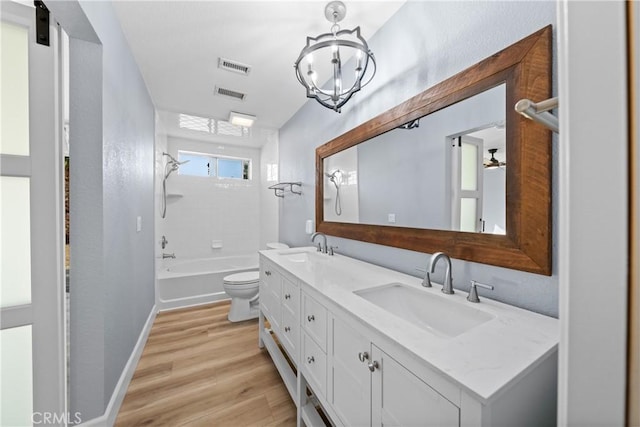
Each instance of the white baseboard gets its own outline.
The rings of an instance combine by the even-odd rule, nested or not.
[[[105,412],[102,416],[83,422],[78,426],[89,427],[109,427],[114,425],[119,411],[129,385],[135,371],[135,369],[141,356],[149,334],[157,313],[156,305],[154,305],[140,334],[137,342],[113,392],[110,400]]]
[[[156,303],[157,311],[160,312],[191,307],[195,306],[208,304],[220,301],[229,300],[229,296],[224,292],[219,292],[210,294],[167,300],[158,299]]]

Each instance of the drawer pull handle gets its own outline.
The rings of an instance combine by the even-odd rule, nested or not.
[[[311,356],[307,358],[307,362],[310,364],[314,362],[315,360],[313,356]]]
[[[272,273],[271,272],[267,270],[266,272],[265,270],[265,274],[266,276],[270,276]]]
[[[290,327],[287,326],[284,328],[285,332],[289,332],[290,331]]]
[[[291,297],[291,295],[290,294],[286,294],[284,295],[285,299],[290,299]]]
[[[308,322],[311,322],[315,320],[315,319],[314,315],[308,315],[307,318]]]
[[[373,372],[380,367],[377,361],[371,361],[373,362],[368,363],[368,367],[371,372]]]
[[[368,352],[360,352],[362,353],[358,353],[358,357],[360,361],[364,363],[365,361],[369,359],[369,355]]]

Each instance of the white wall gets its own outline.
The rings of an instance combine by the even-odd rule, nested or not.
[[[174,253],[178,259],[213,257],[255,252],[261,248],[261,162],[260,149],[193,140],[180,137],[168,136],[168,152],[177,158],[180,150],[251,159],[252,180],[221,179],[205,177],[196,177],[172,173],[167,180],[167,210],[162,229],[169,243],[164,252]],[[222,240],[222,248],[216,249],[212,248],[212,240]],[[268,157],[273,158],[276,154],[272,151]],[[277,213],[271,213],[272,217]]]
[[[278,226],[279,204],[273,190],[267,188],[278,181],[279,154],[278,147],[279,147],[278,132],[273,132],[268,132],[266,140],[260,151],[260,236],[260,248],[266,248],[266,244],[272,242],[277,242],[279,233]]]
[[[155,139],[154,162],[154,214],[155,222],[154,243],[155,271],[162,267],[162,252],[171,253],[171,247],[167,245],[163,250],[160,243],[162,236],[165,235],[165,225],[161,213],[162,199],[163,195],[162,190],[162,183],[166,158],[163,154],[168,151],[168,138],[166,130],[161,118],[160,113],[156,110],[155,117]],[[156,290],[156,305],[158,296]],[[157,285],[157,276],[155,281]]]
[[[370,48],[376,56],[378,70],[374,80],[347,103],[339,115],[312,100],[308,101],[280,130],[281,179],[303,182],[303,195],[282,201],[280,220],[280,239],[291,245],[309,245],[309,238],[304,232],[304,220],[315,217],[315,149],[326,142],[521,39],[545,26],[556,22],[556,2],[512,2],[490,1],[466,2],[407,2],[375,35],[365,34]],[[504,302],[549,315],[558,316],[558,273],[557,242],[554,238],[552,249],[554,268],[550,277],[458,260],[453,261],[454,286],[467,291],[470,279],[493,284],[496,290],[485,294]],[[425,267],[430,256],[426,254],[329,236],[330,244],[340,246],[339,252],[417,276],[416,267]],[[554,137],[553,152],[553,182],[557,182],[557,142]],[[557,217],[557,191],[554,187],[552,196],[553,214]],[[436,281],[442,280],[444,268],[436,272]],[[300,91],[290,96],[305,96],[301,86]],[[557,226],[555,222],[552,236],[556,235]]]
[[[627,245],[628,233],[628,105],[626,31],[626,6],[624,2],[577,2],[565,0],[559,4],[560,14],[559,24],[560,120],[560,319],[559,376],[559,425],[580,426],[625,426],[625,406],[627,323],[628,259]],[[607,160],[607,167],[598,167],[604,154]]]
[[[69,66],[70,108],[71,267],[70,276],[70,413],[80,412],[83,421],[102,416],[154,304],[154,271],[153,254],[154,220],[153,203],[154,109],[147,89],[127,44],[111,4],[107,2],[68,2],[48,2],[49,8],[70,36]],[[142,217],[142,230],[136,231],[136,217]]]

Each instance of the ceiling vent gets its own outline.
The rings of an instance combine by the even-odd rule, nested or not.
[[[245,100],[247,95],[244,93],[239,92],[228,89],[223,88],[216,86],[215,89],[215,94],[219,96],[223,96],[229,98],[235,99],[236,100],[243,101]]]
[[[223,58],[219,58],[218,65],[219,68],[244,75],[250,74],[251,66],[227,59]]]

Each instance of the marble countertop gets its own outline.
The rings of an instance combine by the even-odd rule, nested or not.
[[[502,389],[556,350],[559,339],[559,323],[556,319],[498,302],[481,296],[481,303],[475,304],[466,301],[467,293],[458,290],[452,295],[442,294],[440,285],[436,284],[431,288],[421,287],[421,279],[385,268],[337,254],[333,256],[317,253],[315,247],[305,247],[282,250],[267,250],[259,252],[265,257],[275,263],[378,332],[394,342],[482,400],[487,402]],[[431,294],[435,298],[441,298],[489,313],[493,318],[455,337],[447,337],[424,329],[385,310],[357,295],[353,292],[390,283],[401,283]]]

